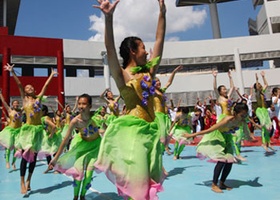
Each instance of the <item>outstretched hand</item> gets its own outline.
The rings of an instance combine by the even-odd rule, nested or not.
[[[215,78],[217,76],[218,72],[213,70],[212,69],[212,74]]]
[[[183,67],[184,66],[180,65],[176,67],[175,70],[176,72],[183,69]]]
[[[51,71],[52,69],[51,74],[52,76],[57,75],[58,75],[58,72],[56,71],[52,68]]]
[[[188,139],[189,138],[193,138],[194,136],[194,134],[191,134],[187,133],[183,136]]]
[[[164,0],[158,0],[159,2],[160,7],[160,11],[163,13],[166,13],[166,8]]]
[[[7,63],[4,67],[4,68],[6,71],[10,71],[10,73],[13,69],[14,65],[15,64],[11,65]]]
[[[57,161],[54,159],[52,159],[49,164],[48,167],[48,169],[52,170],[56,164]]]
[[[228,77],[231,78],[232,78],[231,71],[230,69],[228,72]]]
[[[104,14],[105,15],[112,15],[116,7],[116,6],[120,1],[121,0],[117,0],[113,3],[109,3],[111,2],[108,0],[97,0],[99,4],[100,5],[93,5],[94,8],[97,8],[101,10]]]

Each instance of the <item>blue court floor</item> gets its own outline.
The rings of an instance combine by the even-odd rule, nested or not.
[[[195,146],[186,146],[181,155],[182,159],[174,161],[173,156],[163,155],[164,165],[169,174],[164,183],[164,191],[158,194],[160,200],[240,200],[262,199],[263,200],[280,200],[280,146],[275,147],[276,153],[266,154],[262,147],[242,147],[242,155],[246,157],[248,161],[238,164],[234,164],[226,184],[233,187],[233,190],[218,194],[211,191],[211,181],[215,164],[196,158]],[[53,173],[43,174],[47,167],[45,160],[38,160],[32,179],[31,187],[32,189],[28,194],[24,195],[20,194],[20,175],[19,170],[13,170],[5,168],[4,152],[2,148],[0,151],[0,200],[19,200],[23,199],[36,200],[69,200],[73,199],[72,179],[62,174],[55,174]],[[99,175],[95,173],[92,182],[92,186],[87,193],[86,200],[121,200],[113,184],[107,180],[103,173]],[[17,160],[17,168],[20,160]],[[171,151],[173,146],[170,144]]]

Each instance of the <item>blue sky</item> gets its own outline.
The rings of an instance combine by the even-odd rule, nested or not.
[[[104,23],[103,16],[98,9],[92,8],[92,4],[96,4],[96,0],[50,0],[46,1],[40,0],[26,0],[21,2],[15,34],[22,36],[28,36],[82,40],[93,40],[98,41],[103,40],[103,35]],[[152,41],[154,36],[155,27],[158,11],[158,5],[157,0],[121,0],[115,12],[115,37],[120,40],[126,36],[131,35],[136,35],[140,37],[145,41]],[[195,40],[212,39],[212,31],[208,6],[186,7],[175,7],[175,0],[165,0],[167,7],[167,31],[166,40],[182,41]],[[241,0],[227,3],[218,4],[218,8],[221,32],[223,38],[249,35],[247,22],[249,18],[255,19],[259,11],[254,9],[251,0]]]

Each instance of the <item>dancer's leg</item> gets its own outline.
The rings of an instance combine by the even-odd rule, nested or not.
[[[81,192],[80,199],[84,199],[85,197],[85,195],[87,191],[91,186],[90,181],[91,183],[93,172],[93,170],[88,170],[85,172],[85,176],[83,180],[83,183]]]
[[[5,151],[6,164],[6,168],[9,169],[10,167],[10,162],[9,164],[10,158],[10,149],[6,148]]]
[[[219,193],[222,193],[222,191],[217,185],[219,177],[223,168],[225,164],[226,163],[220,162],[218,162],[215,167],[214,170],[214,172],[212,184],[212,191]]]
[[[80,190],[81,184],[82,181],[74,180],[74,186],[73,184],[74,190],[74,200],[78,200]]]
[[[228,176],[232,168],[232,163],[226,163],[223,169],[223,171],[221,177],[220,184],[220,188],[223,189],[231,190],[232,188],[225,185],[224,183],[226,180],[226,179]]]
[[[20,182],[21,188],[21,192],[22,194],[26,194],[27,192],[26,186],[25,183],[25,177],[27,166],[27,159],[26,161],[23,157],[21,160],[20,166],[20,170],[21,184]]]
[[[26,181],[26,187],[27,191],[30,191],[31,189],[30,184],[31,186],[31,181],[32,175],[36,166],[37,158],[37,153],[35,153],[34,156],[34,161],[30,163],[29,164],[29,171],[28,169],[29,173]]]
[[[14,171],[16,168],[16,167],[15,163],[17,158],[15,157],[16,149],[14,149],[13,151],[13,155],[12,166]]]

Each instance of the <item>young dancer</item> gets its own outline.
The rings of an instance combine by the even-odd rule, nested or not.
[[[180,158],[180,155],[183,150],[185,147],[185,145],[190,143],[190,139],[188,142],[184,136],[186,132],[189,133],[193,132],[192,131],[192,128],[191,117],[189,114],[189,109],[186,107],[178,107],[178,109],[176,113],[175,119],[170,128],[170,136],[175,140],[174,147],[174,153],[173,151],[174,156],[173,159],[176,160]]]
[[[33,86],[29,84],[24,87],[23,86],[15,73],[13,67],[15,66],[8,64],[4,66],[6,71],[7,70],[11,72],[19,88],[20,94],[23,104],[23,108],[25,112],[26,116],[26,123],[22,126],[18,137],[15,145],[17,149],[21,149],[21,151],[17,151],[18,156],[22,157],[20,166],[21,188],[21,193],[24,194],[31,190],[31,181],[32,175],[36,165],[37,154],[40,150],[43,136],[43,127],[41,121],[42,114],[41,107],[41,102],[49,84],[56,73],[53,69],[49,77],[45,83],[41,91],[38,95],[35,94],[35,90]],[[26,182],[25,179],[25,175],[27,168],[27,163],[29,163],[29,167],[28,169],[29,173]]]
[[[90,184],[94,168],[94,164],[96,160],[98,155],[101,138],[99,134],[99,130],[96,124],[92,119],[90,110],[92,106],[92,101],[91,97],[87,94],[83,94],[78,97],[78,105],[79,113],[70,123],[67,133],[58,150],[55,156],[49,164],[49,168],[57,170],[67,175],[71,175],[74,179],[74,200],[78,200],[80,195],[80,200],[85,200],[85,194],[92,184]],[[78,129],[78,134],[76,134],[71,143],[71,146],[68,152],[67,152],[60,157],[63,152],[64,148],[68,143],[74,129]]]
[[[234,86],[233,80],[231,74],[231,73],[229,70],[228,75],[230,82],[230,88],[228,92],[227,91],[226,87],[224,85],[220,85],[217,89],[217,72],[213,72],[214,79],[214,83],[213,84],[214,90],[217,96],[217,100],[219,104],[220,104],[222,109],[222,113],[217,120],[217,122],[226,115],[232,115],[232,111],[234,103],[235,102],[231,100],[232,91],[233,92],[235,87]],[[237,153],[236,158],[242,161],[243,159],[243,161],[247,160],[237,151],[236,151]],[[238,133],[243,133],[241,132],[240,132]],[[231,143],[234,144],[234,143],[235,142]],[[233,147],[234,149],[234,146]]]
[[[270,148],[270,150],[274,151],[273,147],[271,146],[270,139],[270,131],[272,128],[272,122],[269,116],[269,115],[266,104],[265,90],[267,89],[268,85],[267,81],[265,77],[265,72],[263,71],[259,74],[261,74],[263,81],[264,85],[262,86],[259,82],[257,72],[255,75],[256,79],[256,83],[254,85],[255,92],[257,104],[256,115],[258,118],[260,122],[260,126],[262,127],[262,145],[266,152],[268,152]]]
[[[159,122],[159,129],[160,139],[162,147],[162,152],[166,151],[170,156],[171,153],[168,148],[167,139],[169,132],[169,131],[171,124],[171,120],[168,114],[168,109],[166,103],[166,98],[165,93],[168,88],[169,88],[173,81],[176,73],[184,67],[180,65],[174,69],[171,74],[168,81],[164,87],[161,87],[161,83],[160,79],[156,77],[155,80],[155,92],[154,99],[155,113],[156,117]]]
[[[275,110],[275,114],[276,116],[271,117],[271,120],[274,121],[274,130],[275,128],[274,133],[274,139],[279,139],[280,133],[280,89],[278,87],[274,87],[272,90],[271,100],[273,105],[274,105]]]
[[[114,98],[112,91],[111,91],[108,89],[106,89],[100,96],[104,101],[105,99],[108,109],[109,107],[110,113],[107,117],[105,123],[107,127],[114,119],[115,119],[120,115],[119,108],[119,104],[120,96],[119,96],[116,98]]]
[[[9,107],[4,98],[2,94],[2,90],[0,88],[0,98],[2,102],[3,105],[8,113],[8,123],[5,127],[0,133],[0,144],[5,147],[6,164],[6,168],[9,169],[10,167],[10,154],[11,150],[13,150],[13,154],[12,165],[13,169],[16,169],[15,163],[16,161],[16,157],[14,156],[16,151],[15,146],[15,139],[18,135],[20,131],[20,127],[22,126],[22,119],[21,121],[22,115],[22,111],[20,107],[19,106],[19,101],[16,100],[12,101],[12,107]]]
[[[137,37],[128,37],[123,40],[120,47],[120,54],[123,59],[123,67],[120,66],[114,42],[113,25],[113,14],[119,0],[112,3],[108,0],[98,0],[100,5],[94,7],[98,8],[105,14],[105,44],[107,52],[109,68],[126,106],[126,115],[117,118],[108,126],[102,140],[97,162],[95,165],[98,169],[105,172],[107,176],[116,186],[120,195],[126,198],[131,198],[135,200],[155,199],[156,193],[162,189],[163,174],[162,171],[162,158],[157,121],[155,121],[155,116],[153,98],[155,91],[154,78],[162,56],[165,33],[166,21],[166,8],[163,0],[158,0],[160,12],[159,13],[156,35],[156,40],[154,45],[153,52],[150,62],[146,62],[148,53],[142,40]]]
[[[234,86],[232,78],[231,73],[229,70],[228,75],[230,82],[230,88],[228,92],[227,89],[225,86],[226,85],[219,85],[221,86],[217,87],[217,72],[215,71],[212,72],[214,78],[213,83],[213,88],[217,98],[217,102],[218,102],[222,109],[222,113],[217,120],[219,121],[219,118],[223,118],[224,116],[222,115],[232,115],[232,109],[233,103],[231,99],[230,98],[234,89]]]
[[[48,115],[48,108],[46,105],[42,105],[42,115],[43,115],[41,119],[44,129],[42,144],[38,157],[40,157],[40,154],[46,157],[47,161],[48,165],[49,164],[52,158],[52,157],[57,151],[61,143],[62,139],[60,130],[57,130],[57,126],[56,125]],[[48,173],[49,171],[49,167],[48,169],[43,173]]]
[[[184,136],[188,138],[200,135],[204,135],[202,139],[197,146],[197,152],[198,156],[203,157],[209,157],[212,161],[217,162],[215,167],[214,172],[212,184],[212,188],[213,192],[222,193],[222,189],[231,190],[232,188],[225,185],[225,181],[231,170],[232,164],[236,161],[233,154],[232,141],[232,135],[242,124],[247,125],[246,120],[248,113],[248,106],[243,103],[237,103],[233,109],[233,115],[224,115],[222,119],[214,125],[208,129],[195,133],[191,134],[187,134]],[[220,180],[219,187],[218,182],[221,172],[222,174]]]

